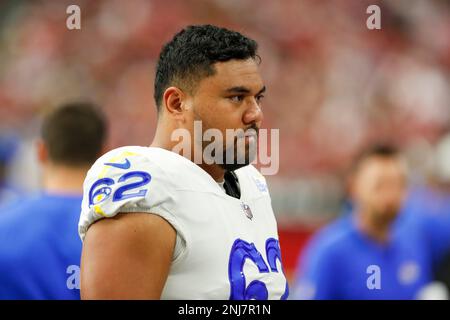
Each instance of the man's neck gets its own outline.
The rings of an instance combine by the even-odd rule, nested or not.
[[[385,244],[389,242],[390,238],[390,229],[391,223],[385,222],[376,221],[369,215],[361,212],[357,212],[355,216],[356,224],[357,228],[364,234],[376,242],[381,244]]]
[[[88,168],[73,168],[65,166],[53,165],[44,169],[43,178],[43,187],[46,192],[51,194],[68,195],[81,195],[83,192],[83,184]]]

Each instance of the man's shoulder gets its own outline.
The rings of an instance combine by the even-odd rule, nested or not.
[[[148,161],[151,157],[150,147],[136,146],[123,146],[111,150],[107,152],[97,159],[92,166],[91,169],[95,168],[100,168],[104,169],[106,167],[119,169],[126,170],[130,168],[133,163],[137,162]],[[155,154],[152,155],[155,157]]]
[[[180,165],[186,162],[190,162],[189,160],[172,151],[156,147],[134,146],[122,146],[109,151],[97,159],[92,167],[107,167],[125,170],[132,168],[133,164],[146,163],[151,163],[157,166],[163,170],[170,170],[171,167]]]
[[[254,194],[259,195],[268,195],[269,191],[267,183],[265,177],[261,174],[257,168],[250,164],[246,166],[236,170],[235,172],[241,182],[241,179],[245,179],[249,182],[247,185],[254,189]]]
[[[147,209],[165,201],[178,201],[180,194],[176,191],[185,190],[203,191],[211,188],[211,178],[191,161],[171,151],[159,148],[129,146],[112,150],[100,157],[90,169],[84,182],[84,191],[83,206],[87,213],[92,206],[102,215],[108,216],[108,212],[117,212],[113,208],[122,210],[126,207],[130,210]]]
[[[251,164],[248,165],[243,167],[242,167],[234,171],[238,174],[245,174],[251,177],[253,177],[265,180],[264,176],[262,175],[256,167]]]
[[[144,172],[150,175],[150,177],[157,176],[163,180],[171,180],[170,176],[179,171],[183,164],[183,160],[188,161],[179,155],[167,150],[160,148],[137,146],[125,146],[111,150],[98,158],[87,173],[87,177],[94,180],[112,178],[125,179],[122,175],[127,174],[125,177],[131,176],[133,173],[137,175]]]

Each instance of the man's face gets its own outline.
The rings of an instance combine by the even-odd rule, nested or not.
[[[209,129],[216,129],[221,132],[223,139],[221,154],[222,162],[221,166],[227,170],[234,170],[252,162],[256,154],[257,133],[262,121],[261,101],[265,88],[256,61],[252,59],[246,60],[232,60],[214,64],[215,74],[205,78],[200,81],[192,95],[192,111],[188,119],[195,121],[201,120],[203,132]],[[236,130],[240,129],[248,135],[227,139],[226,129]],[[197,145],[201,145],[202,152],[211,141],[204,141],[200,143],[197,138]],[[234,155],[232,159],[226,160],[226,152]],[[239,158],[245,159],[245,163],[237,164]],[[249,135],[253,131],[256,135]]]
[[[397,216],[402,204],[406,190],[406,170],[402,161],[397,157],[386,157],[374,156],[363,161],[355,174],[353,188],[355,201],[362,214],[369,214],[373,220],[383,223],[387,223],[393,221]]]

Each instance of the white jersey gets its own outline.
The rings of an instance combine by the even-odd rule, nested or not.
[[[170,271],[162,293],[162,299],[286,299],[288,295],[288,286],[282,267],[276,222],[271,205],[271,200],[264,177],[251,164],[235,171],[239,181],[241,192],[241,199],[228,196],[217,182],[206,172],[189,160],[173,152],[159,148],[134,146],[119,148],[109,152],[98,159],[88,173],[84,185],[84,194],[79,225],[79,233],[82,240],[91,224],[100,219],[112,217],[121,212],[145,212],[161,216],[173,226],[177,233],[177,239]]]

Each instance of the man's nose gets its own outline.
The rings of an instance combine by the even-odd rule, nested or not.
[[[244,124],[248,124],[255,123],[259,126],[261,123],[263,119],[263,113],[260,106],[259,105],[254,98],[253,100],[243,115],[243,120]]]

